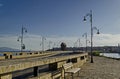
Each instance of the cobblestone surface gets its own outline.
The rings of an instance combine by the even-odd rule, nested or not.
[[[102,57],[94,57],[94,63],[90,63],[90,61],[86,61],[88,62],[81,67],[80,76],[73,79],[120,79],[120,60],[118,60]]]

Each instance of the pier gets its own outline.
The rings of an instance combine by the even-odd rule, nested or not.
[[[47,54],[44,52],[45,55],[40,56],[42,55],[35,56],[34,53],[32,57],[32,55],[28,55],[30,56],[29,58],[26,54],[23,58],[23,56],[16,58],[14,56],[9,59],[9,55],[7,58],[8,59],[1,59],[0,62],[0,79],[14,79],[13,77],[14,73],[21,71],[22,73],[22,70],[24,74],[26,68],[27,69],[32,68],[33,72],[33,74],[28,78],[25,79],[29,79],[55,79],[59,78],[60,79],[64,79],[64,72],[62,68],[62,65],[68,62],[72,62],[75,68],[76,67],[80,67],[86,62],[88,58],[88,54],[87,53],[67,51],[57,51],[55,52],[51,52],[51,55],[49,51],[49,54]],[[46,65],[48,70],[44,72],[44,70],[39,73],[39,69],[41,66],[45,67]],[[22,79],[24,78],[19,78]],[[7,56],[6,54],[5,56]]]

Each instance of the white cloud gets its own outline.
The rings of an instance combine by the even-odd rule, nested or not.
[[[94,44],[102,46],[107,45],[114,45],[114,46],[118,44],[119,42],[120,44],[120,34],[102,34],[94,36]]]
[[[95,46],[99,46],[114,45],[118,45],[116,44],[120,43],[120,34],[114,34],[116,35],[110,34],[102,34],[98,35],[94,35],[93,40],[94,47]],[[75,43],[80,37],[71,37],[73,36],[69,37],[65,36],[64,37],[56,36],[50,36],[48,37],[44,37],[46,38],[45,43],[45,49],[48,49],[49,47],[49,41],[52,41],[50,48],[55,47],[59,47],[61,42],[65,42],[66,43],[68,47],[73,47]],[[42,47],[40,45],[42,41],[41,38],[43,37],[39,35],[27,34],[25,35],[24,36],[24,44],[26,45],[26,49],[37,50],[41,50]],[[9,47],[13,48],[20,49],[20,42],[17,41],[18,36],[16,35],[0,35],[0,47]],[[85,40],[82,36],[81,39],[82,46],[85,46]],[[77,41],[77,46],[79,45]],[[90,37],[87,38],[90,39]]]

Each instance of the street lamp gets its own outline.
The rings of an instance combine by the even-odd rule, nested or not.
[[[78,41],[74,42],[74,48],[78,47],[77,46],[77,42]]]
[[[93,63],[93,53],[92,55],[93,47],[93,29],[97,30],[97,34],[99,34],[99,30],[95,27],[92,27],[92,11],[91,9],[89,14],[88,12],[84,17],[83,21],[84,21],[88,20],[85,18],[89,16],[90,17],[90,21],[91,25],[90,23],[91,27],[91,53],[90,51],[91,59],[91,63]]]
[[[81,36],[84,37],[85,37],[86,41],[86,53],[87,51],[87,40],[88,42],[87,37],[87,33],[85,33]]]
[[[42,51],[44,51],[44,42],[46,39],[46,38],[42,36]]]
[[[49,45],[48,46],[50,51],[51,47],[52,41],[49,41]]]
[[[26,28],[22,26],[21,32],[21,36],[19,36],[17,41],[20,41],[21,43],[21,54],[23,50],[24,48],[25,50],[25,44],[23,44],[23,37],[24,33],[27,33],[27,29]]]
[[[55,41],[53,44],[53,51],[55,51],[56,45]]]
[[[40,48],[42,51],[42,43],[40,43]]]
[[[80,38],[78,39],[79,45],[79,50],[80,48]]]

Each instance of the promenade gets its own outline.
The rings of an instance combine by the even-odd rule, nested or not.
[[[23,58],[17,58],[19,59],[11,57],[11,59],[2,59],[0,62],[0,79],[30,79],[28,78],[37,79],[35,78],[40,79],[55,79],[61,76],[62,75],[63,77],[63,74],[61,73],[56,73],[58,74],[54,73],[57,72],[62,69],[61,68],[64,63],[69,62],[69,60],[73,62],[74,63],[76,64],[73,66],[79,67],[77,66],[82,66],[86,61],[88,58],[88,53],[75,52],[65,51],[56,51],[56,53],[51,55],[51,54],[46,56],[47,55],[43,56],[33,56],[35,55],[29,57]],[[47,74],[46,71],[42,71],[41,73],[41,70],[46,70],[47,68]],[[46,66],[47,64],[47,67],[44,68],[44,66]],[[43,66],[42,68],[40,67]],[[50,52],[52,53],[52,51]],[[25,56],[27,56],[26,54]],[[49,76],[48,74],[49,72]],[[40,53],[39,54],[37,53],[39,55]],[[44,73],[46,74],[43,74]]]
[[[81,69],[80,76],[73,79],[120,79],[120,60],[111,59],[103,57],[94,57],[94,63],[90,63],[90,61],[86,61],[88,62],[82,66]]]

